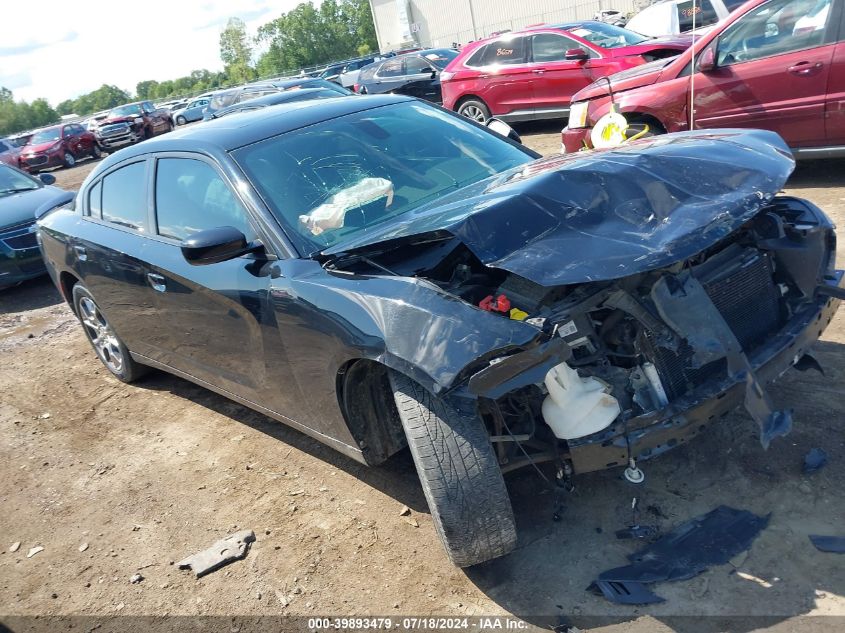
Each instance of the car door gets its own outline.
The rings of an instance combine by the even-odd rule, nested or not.
[[[838,8],[840,27],[834,52],[827,92],[825,124],[826,128],[826,145],[835,146],[845,145],[845,7],[840,0]]]
[[[82,214],[77,232],[70,247],[71,256],[77,259],[74,267],[80,272],[83,283],[93,295],[105,317],[130,350],[143,355],[149,355],[161,330],[153,300],[153,291],[148,283],[145,250],[149,232],[149,217],[146,193],[147,177],[147,160],[134,158],[109,171],[85,190],[79,201],[82,206]]]
[[[222,262],[201,266],[188,264],[180,249],[181,241],[197,231],[230,225],[242,231],[249,240],[255,239],[257,234],[246,208],[211,160],[195,154],[162,154],[155,159],[153,183],[155,230],[150,240],[148,259],[150,268],[149,285],[153,290],[164,334],[157,344],[153,359],[232,393],[251,398],[258,398],[265,379],[264,329],[268,324],[266,300],[269,277],[254,256],[245,256]]]
[[[509,35],[488,44],[478,58],[473,54],[472,62],[478,65],[479,74],[475,80],[476,94],[484,100],[494,114],[509,114],[514,118],[532,118],[534,109],[534,80],[536,76],[531,65],[528,61],[529,47],[528,36],[515,36]]]
[[[81,153],[79,150],[79,140],[77,135],[75,135],[72,125],[65,125],[62,130],[62,143],[64,150],[72,153],[73,155],[78,157]]]
[[[832,26],[833,0],[770,0],[747,13],[725,30],[715,43],[715,69],[694,75],[694,126],[698,128],[734,127],[769,129],[779,133],[791,147],[811,146],[825,144],[825,102],[835,46]]]
[[[590,60],[565,60],[567,50],[581,48],[594,59],[598,54],[577,41],[558,33],[539,33],[531,36],[531,61],[532,67],[535,114],[568,113],[572,95],[593,82]]]
[[[78,143],[78,152],[83,155],[88,155],[92,153],[93,147],[93,135],[88,134],[84,127],[79,124],[73,124],[73,131]]]
[[[403,77],[404,83],[398,88],[393,91],[399,94],[404,94],[437,103],[442,103],[442,98],[437,69],[424,59],[416,55],[404,57]]]
[[[367,92],[371,94],[378,94],[390,92],[402,86],[404,74],[404,60],[400,57],[395,57],[389,59],[382,63],[376,71],[371,82],[366,85]]]

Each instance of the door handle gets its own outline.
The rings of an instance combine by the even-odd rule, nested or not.
[[[150,284],[154,290],[161,292],[166,292],[166,280],[162,275],[150,272],[151,273],[147,273],[147,278]]]
[[[539,69],[533,69],[533,71],[531,71],[535,74],[543,74],[545,71],[545,69],[541,69],[543,68]]]
[[[490,75],[488,74],[482,74],[478,77],[484,79],[489,78]]]
[[[823,62],[816,62],[815,64],[811,64],[808,62],[802,62],[789,67],[788,70],[791,74],[802,76],[814,74],[823,68]]]
[[[76,252],[77,256],[80,261],[87,261],[88,257],[86,248],[81,246],[73,246],[75,252]]]

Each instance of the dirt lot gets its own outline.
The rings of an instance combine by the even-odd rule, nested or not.
[[[464,572],[451,566],[440,549],[409,455],[402,452],[382,468],[367,469],[287,427],[180,379],[157,373],[133,387],[117,382],[100,366],[71,313],[46,279],[0,294],[0,535],[0,611],[6,614],[250,614],[515,615],[536,626],[563,617],[583,626],[606,625],[612,631],[723,630],[844,630],[845,619],[800,618],[804,615],[845,615],[845,569],[841,555],[817,553],[807,539],[807,533],[845,534],[845,440],[842,405],[845,388],[845,311],[840,312],[815,350],[827,376],[789,371],[774,394],[779,406],[795,408],[795,430],[763,452],[753,422],[743,412],[732,415],[694,442],[644,465],[647,481],[639,488],[622,481],[618,470],[580,477],[559,523],[552,522],[552,502],[530,470],[508,476],[519,528],[519,550],[505,558]],[[723,504],[771,515],[771,521],[743,561],[715,568],[690,581],[657,585],[665,603],[643,608],[613,605],[583,590],[598,572],[621,564],[638,545],[612,536],[628,522],[634,495],[664,529]],[[845,217],[845,161],[801,164],[787,191],[811,199],[842,224]],[[258,538],[247,558],[199,580],[172,564],[234,530],[252,528]],[[557,126],[523,127],[524,141],[544,153],[558,150]],[[802,455],[820,445],[829,453],[829,465],[815,475],[801,475]],[[75,189],[93,165],[55,172],[60,185]],[[677,619],[673,616],[769,616],[726,622],[720,617]],[[132,585],[128,579],[139,570],[145,580]],[[411,521],[399,514],[403,504],[412,509]],[[38,545],[45,549],[28,559],[27,552]]]

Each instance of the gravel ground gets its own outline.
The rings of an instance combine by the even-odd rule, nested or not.
[[[407,450],[379,468],[369,469],[276,422],[185,381],[158,372],[133,387],[117,382],[100,366],[68,308],[45,279],[0,294],[0,535],[0,612],[9,615],[129,614],[480,615],[512,614],[537,627],[562,616],[582,626],[611,631],[723,630],[729,626],[717,616],[737,616],[730,630],[844,630],[845,619],[800,617],[845,614],[845,569],[842,557],[813,550],[807,533],[845,533],[845,441],[842,406],[845,383],[845,311],[835,318],[814,351],[827,374],[788,372],[773,393],[778,406],[795,408],[795,430],[764,453],[757,440],[755,424],[743,413],[732,414],[695,441],[645,465],[646,484],[634,488],[613,471],[579,477],[559,523],[552,522],[552,502],[530,470],[508,476],[520,533],[519,550],[503,559],[465,571],[452,568],[440,548]],[[666,603],[638,608],[611,604],[584,591],[597,572],[622,564],[638,544],[614,539],[613,532],[627,524],[634,494],[648,511],[648,521],[667,528],[723,504],[773,516],[746,556],[687,581],[657,586]],[[809,198],[840,222],[845,218],[845,161],[801,164],[787,187],[789,193]],[[246,559],[198,580],[172,563],[239,529],[253,529],[258,537]],[[546,153],[559,149],[558,124],[520,127],[526,144]],[[802,455],[818,445],[828,451],[829,465],[815,475],[801,475]],[[61,186],[76,188],[95,163],[86,162],[73,169],[54,172]],[[135,572],[145,576],[141,583],[129,583]]]

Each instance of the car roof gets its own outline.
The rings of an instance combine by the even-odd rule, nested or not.
[[[314,88],[304,88],[297,90],[291,90],[278,92],[253,99],[226,107],[214,113],[215,118],[226,116],[241,109],[282,104],[293,100],[308,101],[304,96],[321,93],[330,93],[340,97],[349,96],[338,92],[335,92],[323,87],[316,87]]]
[[[199,125],[181,128],[167,134],[157,136],[109,155],[101,164],[104,169],[125,159],[153,152],[176,151],[212,151],[217,150],[230,151],[265,139],[320,122],[396,103],[413,102],[413,98],[397,95],[374,95],[349,98],[311,100],[280,104],[270,108],[261,108],[204,122]]]

